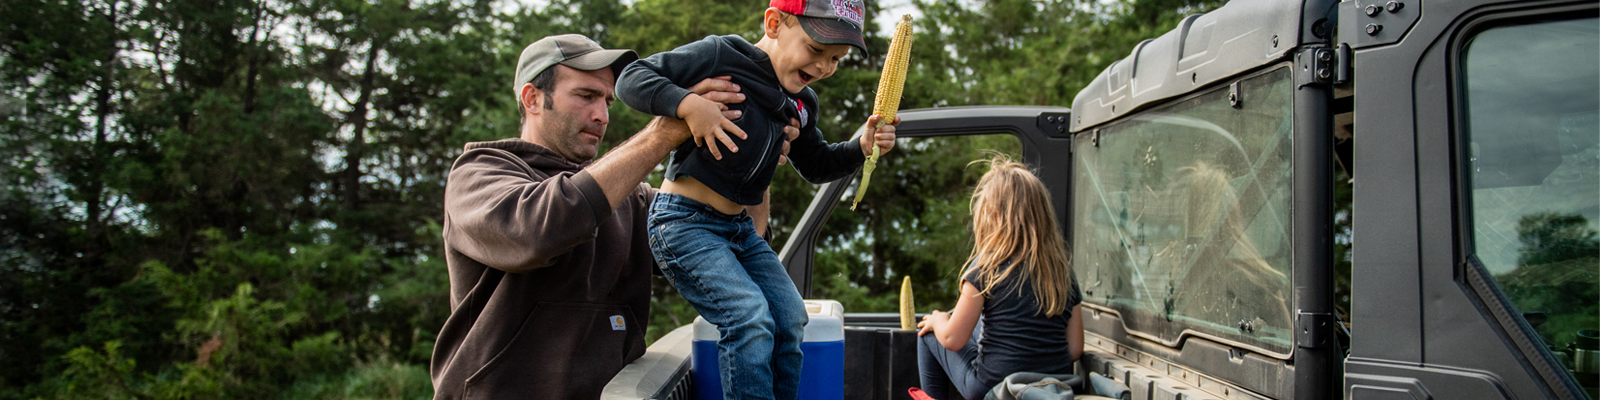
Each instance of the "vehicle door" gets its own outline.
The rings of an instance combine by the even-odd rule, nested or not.
[[[1600,329],[1600,247],[1595,238],[1600,226],[1600,123],[1600,30],[1594,1],[1391,1],[1355,0],[1342,5],[1340,35],[1354,49],[1354,209],[1353,334],[1343,391],[1351,398],[1545,398],[1576,399],[1596,397],[1596,329]]]

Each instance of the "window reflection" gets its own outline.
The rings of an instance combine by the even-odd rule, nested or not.
[[[1116,309],[1132,332],[1173,345],[1187,331],[1224,339],[1286,357],[1291,339],[1290,224],[1292,104],[1288,70],[1281,68],[1243,81],[1241,108],[1231,106],[1225,88],[1139,114],[1102,129],[1099,146],[1080,141],[1074,192],[1074,269],[1088,301]]]
[[[1593,394],[1600,371],[1600,348],[1594,341],[1600,327],[1600,211],[1600,95],[1600,24],[1593,18],[1502,26],[1483,31],[1471,39],[1463,53],[1467,147],[1467,173],[1471,186],[1470,197],[1474,258],[1488,271],[1553,352]]]

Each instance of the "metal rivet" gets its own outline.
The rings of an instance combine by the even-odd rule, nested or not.
[[[1323,79],[1327,79],[1331,78],[1331,71],[1326,68],[1319,68],[1317,71],[1318,78]]]
[[[1365,29],[1366,33],[1370,36],[1376,36],[1382,29],[1382,25],[1372,23],[1366,25]]]
[[[1400,2],[1396,1],[1389,1],[1386,5],[1386,10],[1391,13],[1395,13],[1404,8],[1404,4]]]
[[[1317,57],[1319,61],[1326,62],[1332,61],[1332,53],[1326,50],[1317,52]]]
[[[1369,16],[1376,16],[1382,9],[1376,5],[1367,5],[1364,9],[1365,14]]]

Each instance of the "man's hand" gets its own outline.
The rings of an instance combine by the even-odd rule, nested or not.
[[[872,156],[872,147],[875,143],[880,149],[880,155],[888,153],[895,145],[896,131],[896,127],[901,121],[900,117],[896,116],[894,120],[888,124],[877,128],[874,134],[870,135],[862,134],[860,145],[865,156]],[[881,117],[875,114],[870,116],[866,124],[868,128],[877,125]]]
[[[746,134],[722,113],[728,108],[725,104],[712,101],[697,94],[691,94],[683,98],[678,107],[678,116],[686,121],[691,130],[696,146],[705,146],[715,159],[721,160],[721,153],[715,144],[719,141],[732,152],[737,152],[738,148],[733,142],[729,133],[742,139],[748,138]]]
[[[791,118],[791,125],[783,127],[783,132],[785,136],[782,146],[778,165],[783,165],[787,163],[787,155],[790,149],[790,142],[798,138],[800,126],[800,122],[797,119]]]

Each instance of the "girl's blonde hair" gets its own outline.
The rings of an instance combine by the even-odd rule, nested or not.
[[[974,161],[973,164],[988,164],[990,170],[982,176],[972,195],[971,204],[975,245],[967,261],[968,268],[963,274],[976,270],[985,282],[979,291],[985,295],[991,294],[997,283],[1016,273],[1024,274],[1038,300],[1039,312],[1050,318],[1065,313],[1071,295],[1072,273],[1065,242],[1060,231],[1049,193],[1044,184],[1025,165],[1011,160],[1003,154],[997,154],[991,159]]]

